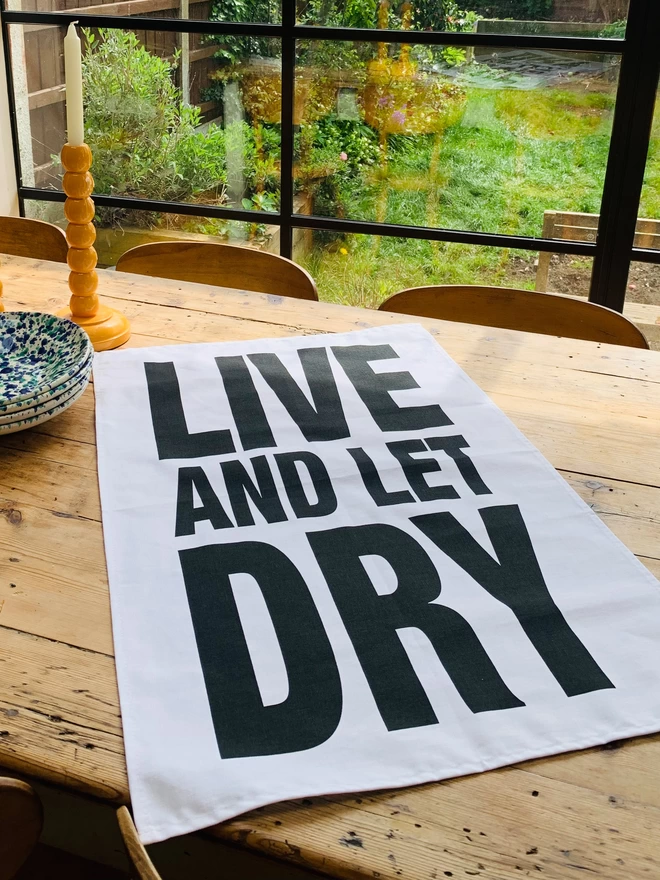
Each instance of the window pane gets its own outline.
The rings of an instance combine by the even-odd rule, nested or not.
[[[368,28],[380,28],[515,34],[533,34],[566,36],[623,38],[628,10],[628,0],[496,0],[423,0],[396,2],[388,0],[373,0],[357,3],[346,0],[297,0],[298,21],[303,24]]]
[[[294,235],[294,258],[312,274],[318,284],[320,299],[352,305],[376,308],[388,297],[404,288],[437,284],[473,284],[534,290],[537,278],[539,253],[535,252],[449,243],[442,243],[382,236],[373,236],[298,229]],[[549,290],[580,296],[588,296],[592,259],[563,256],[551,268]]]
[[[299,44],[294,121],[297,125],[295,177],[296,190],[307,198],[306,212],[318,215],[392,223],[531,236],[561,237],[567,218],[548,216],[550,212],[599,214],[608,153],[618,70],[613,57],[581,55],[569,60],[547,52],[529,58],[515,73],[501,70],[497,59],[469,63],[464,52],[458,59],[455,49],[339,42],[304,42]]]
[[[150,50],[136,33],[111,29],[88,35],[83,64],[86,139],[92,149],[96,193],[274,211],[279,207],[281,60],[274,56],[280,45],[271,46],[272,57],[245,55],[239,64],[227,65],[213,58],[197,61],[191,51],[186,71],[183,51],[176,47],[179,34],[151,34],[155,42]],[[58,158],[65,136],[62,48],[63,29],[11,27],[12,57],[20,132],[23,174],[26,184],[60,189],[62,172]],[[104,222],[123,223],[124,210],[98,207]]]

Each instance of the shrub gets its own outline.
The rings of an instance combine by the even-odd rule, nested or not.
[[[101,29],[98,38],[86,31],[87,48],[83,62],[86,137],[94,156],[93,171],[97,192],[174,201],[192,200],[204,192],[206,200],[223,201],[226,178],[225,155],[225,131],[212,125],[205,134],[196,130],[200,122],[199,109],[184,105],[173,78],[176,64],[151,54],[139,42],[135,33]],[[124,215],[123,210],[98,208],[100,222],[117,223]],[[145,215],[138,218],[147,223],[155,218]]]

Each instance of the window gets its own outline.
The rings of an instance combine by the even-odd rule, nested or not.
[[[71,0],[20,0],[7,0],[2,13],[14,122],[13,136],[21,167],[20,194],[25,212],[61,223],[63,195],[58,155],[65,138],[62,45],[65,26],[77,19],[84,33],[86,137],[93,150],[101,264],[111,265],[122,251],[144,240],[204,236],[277,251],[306,265],[317,276],[322,297],[374,306],[403,286],[437,283],[485,283],[575,294],[620,310],[634,282],[629,266],[660,264],[660,248],[635,236],[637,219],[659,220],[660,176],[655,172],[657,137],[652,122],[660,64],[656,44],[660,15],[656,0],[384,0],[268,0],[129,0],[72,7]]]

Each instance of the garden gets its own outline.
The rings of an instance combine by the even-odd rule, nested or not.
[[[399,224],[531,236],[541,236],[546,210],[599,214],[619,70],[616,56],[511,50],[500,53],[398,44],[314,41],[299,42],[296,72],[294,161],[295,209],[302,213]],[[163,58],[150,53],[131,32],[104,30],[88,34],[84,67],[87,138],[93,150],[96,192],[273,211],[280,207],[280,57],[276,39],[226,36],[215,51],[217,65],[204,95],[222,109],[215,120],[204,119],[199,108],[184,104],[178,82],[179,57]],[[399,238],[318,232],[296,235],[294,257],[313,273],[323,299],[374,307],[398,288],[435,283],[482,283],[534,288],[536,252]],[[451,1],[391,4],[385,0],[310,0],[297,8],[300,21],[362,27],[473,30],[489,4],[474,1],[467,12]],[[152,236],[171,234],[202,235],[277,251],[277,229],[260,218],[254,223],[98,208],[98,223],[109,230],[139,229]],[[575,257],[553,257],[548,289],[587,295],[591,261]],[[276,21],[273,0],[215,0],[214,19]],[[660,118],[656,121],[640,216],[660,219]],[[655,267],[633,267],[631,282],[634,300],[658,301]],[[547,15],[552,3],[545,0],[506,0],[513,10],[527,4],[526,17]],[[603,34],[621,32],[621,21],[603,24]]]

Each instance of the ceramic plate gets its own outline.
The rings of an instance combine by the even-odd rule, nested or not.
[[[0,417],[14,413],[20,413],[25,410],[43,405],[57,397],[74,388],[85,373],[89,374],[93,364],[94,353],[92,349],[88,358],[77,373],[60,384],[52,388],[30,397],[8,403],[5,403],[0,400]]]
[[[69,320],[48,314],[33,312],[0,312],[0,400],[4,404],[21,401],[56,387],[75,375],[88,357],[92,349],[90,340],[85,331]]]
[[[67,400],[51,410],[30,418],[7,424],[0,424],[0,435],[13,433],[33,427],[47,421],[63,412],[79,399],[84,392],[89,382],[85,381],[83,385],[77,389],[75,393]]]
[[[77,375],[75,383],[59,394],[50,398],[43,403],[32,407],[26,407],[20,410],[6,414],[0,414],[0,426],[17,422],[21,422],[34,417],[42,415],[59,406],[67,401],[88,384],[91,372],[91,362],[86,370]]]

